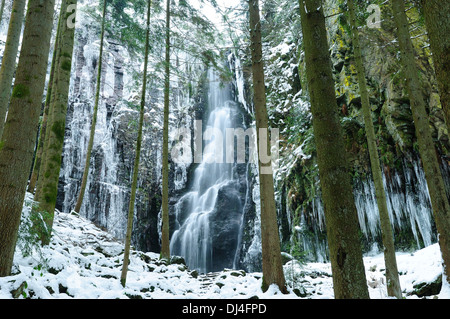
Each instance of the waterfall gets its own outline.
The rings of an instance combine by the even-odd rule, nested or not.
[[[242,196],[239,191],[239,181],[236,171],[236,163],[226,163],[226,152],[224,148],[223,139],[227,128],[234,128],[237,105],[232,99],[231,89],[229,85],[221,83],[219,75],[211,69],[208,73],[209,86],[208,103],[208,110],[209,114],[204,135],[205,144],[203,150],[203,157],[201,163],[195,168],[190,189],[175,205],[175,230],[172,236],[170,245],[172,254],[184,257],[189,267],[204,273],[226,267],[232,267],[235,259],[235,252],[239,242],[239,236],[242,220],[242,210],[245,205],[246,195]]]

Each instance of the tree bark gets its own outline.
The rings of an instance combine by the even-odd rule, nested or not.
[[[6,0],[2,0],[0,7],[0,26],[2,21],[4,11],[5,3]]]
[[[326,222],[326,228],[332,269],[334,294],[336,299],[364,299],[369,298],[361,247],[358,231],[359,227],[356,208],[354,200],[350,174],[343,141],[343,134],[337,111],[337,104],[334,87],[334,83],[322,5],[322,0],[299,0],[301,17],[306,64],[306,72],[310,97],[319,172]]]
[[[273,284],[277,285],[283,293],[287,293],[281,258],[280,239],[278,229],[274,192],[273,174],[261,171],[263,167],[271,171],[271,160],[268,165],[261,162],[260,156],[258,156],[259,175],[260,183],[261,215],[262,265],[263,271],[262,288],[264,292]],[[267,114],[265,85],[264,70],[262,50],[262,42],[259,4],[259,0],[250,0],[249,5],[250,31],[252,58],[252,70],[254,94],[254,102],[257,137],[257,145],[260,146],[260,143],[266,143],[266,149],[270,155],[271,146],[269,137],[264,139],[261,135],[261,130],[266,130],[266,138],[269,134],[268,116]]]
[[[170,250],[169,227],[169,208],[168,201],[169,189],[168,185],[169,171],[169,129],[170,85],[170,0],[166,0],[167,3],[166,8],[166,40],[165,63],[165,80],[164,103],[164,116],[163,139],[162,188],[162,227],[161,250],[161,259],[165,259],[170,260]]]
[[[96,89],[94,109],[93,112],[90,132],[90,136],[87,151],[85,163],[81,185],[79,194],[75,208],[75,212],[79,213],[82,205],[85,193],[89,172],[91,156],[94,142],[95,132],[97,120],[98,110],[100,95],[101,80],[103,60],[104,41],[105,27],[106,16],[107,0],[103,0],[104,2],[103,6],[102,21],[101,33],[100,38],[100,48],[98,64],[98,69]]]
[[[44,88],[49,54],[49,48],[53,24],[54,0],[29,0],[22,45],[9,111],[0,147],[0,238],[0,276],[8,276],[11,270],[20,221],[29,173],[32,162]]]
[[[354,0],[347,0],[350,16],[350,23],[352,32],[353,46],[361,98],[365,125],[365,129],[370,158],[371,167],[375,188],[375,195],[379,212],[382,238],[384,249],[384,255],[386,270],[386,278],[388,295],[401,299],[402,295],[395,252],[393,231],[391,225],[386,199],[379,156],[377,149],[377,145],[369,97],[365,75],[365,70],[362,57],[354,3]]]
[[[49,81],[47,87],[47,91],[45,103],[43,112],[43,116],[39,134],[38,143],[32,171],[30,179],[28,186],[27,192],[34,193],[39,175],[41,167],[42,157],[45,140],[48,118],[50,110],[49,111],[51,97],[52,87],[54,77],[55,69],[57,61],[56,61],[59,42],[62,17],[61,16],[62,10],[60,13],[58,25],[54,43],[53,53]],[[62,0],[61,5],[62,7]]]
[[[403,69],[407,84],[407,90],[409,95],[412,114],[413,116],[420,156],[422,161],[432,206],[435,221],[439,237],[439,242],[443,260],[444,272],[448,281],[450,282],[450,207],[446,192],[437,154],[430,127],[428,115],[426,111],[425,102],[424,98],[421,92],[421,85],[418,76],[419,71],[416,65],[415,58],[415,54],[408,28],[408,20],[405,11],[404,0],[392,0],[392,8],[396,25]]]
[[[47,124],[49,129],[46,132],[44,147],[42,156],[41,171],[36,191],[35,200],[38,204],[37,210],[32,212],[46,212],[48,217],[45,221],[50,235],[53,222],[54,212],[56,205],[57,198],[59,177],[61,166],[65,132],[67,109],[68,104],[74,41],[75,28],[68,23],[68,19],[72,19],[72,15],[67,11],[71,9],[73,5],[77,6],[77,0],[63,0],[61,7],[61,12],[60,35],[54,76],[50,100],[50,111]],[[43,246],[49,244],[50,240],[50,236],[44,236],[41,238]]]
[[[422,4],[425,17],[425,21],[431,48],[436,75],[441,101],[442,108],[444,112],[446,122],[449,134],[450,134],[450,53],[450,25],[449,21],[450,13],[450,1],[434,0],[422,0]]]
[[[125,248],[123,264],[121,276],[121,283],[123,287],[125,287],[129,262],[132,230],[137,187],[139,166],[140,160],[142,141],[142,137],[144,117],[146,98],[147,77],[148,67],[148,62],[150,34],[150,21],[152,0],[148,0],[147,23],[144,66],[142,94],[141,97],[140,112],[138,133],[134,166],[133,173],[133,177],[131,189],[131,197],[129,205],[128,219],[127,224],[127,230],[125,244]]]
[[[19,45],[22,28],[23,20],[25,13],[25,8],[26,0],[14,0],[12,10],[6,43],[3,55],[0,73],[0,141],[2,136],[5,122],[5,119],[11,95],[11,90],[12,82],[16,65],[16,61],[19,48]],[[3,14],[3,6],[1,11]]]

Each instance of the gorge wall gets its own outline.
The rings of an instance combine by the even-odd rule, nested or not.
[[[279,127],[282,134],[282,151],[278,182],[280,232],[285,250],[311,260],[327,260],[327,246],[317,167],[315,157],[314,135],[312,131],[301,39],[300,19],[297,7],[282,9],[291,10],[287,27],[284,13],[267,15],[265,29],[269,45],[266,51],[269,111],[273,126]],[[419,157],[414,126],[402,71],[393,22],[390,17],[389,5],[382,3],[382,29],[371,29],[364,26],[364,19],[367,15],[361,14],[360,33],[374,123],[383,170],[391,222],[395,232],[396,249],[408,251],[429,245],[437,240],[427,188]],[[343,126],[347,152],[353,178],[355,200],[357,205],[364,252],[376,251],[382,247],[380,236],[379,219],[375,201],[358,86],[350,30],[345,16],[346,8],[345,1],[331,0],[324,2],[337,101],[337,105]],[[449,183],[450,145],[438,93],[423,21],[417,8],[413,7],[407,13],[415,23],[411,28],[411,33],[417,53],[417,61],[428,111],[436,149],[442,159],[441,168],[448,190]],[[275,30],[279,24],[286,28],[286,34],[281,38],[274,37],[269,30]],[[364,4],[360,10],[364,12]]]

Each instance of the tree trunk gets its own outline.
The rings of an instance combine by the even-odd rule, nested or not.
[[[450,13],[450,1],[434,0],[422,0],[422,4],[425,17],[425,21],[430,42],[431,50],[433,54],[433,59],[441,100],[442,109],[443,109],[449,134],[450,134],[450,25],[449,21]]]
[[[0,147],[0,238],[0,276],[8,276],[11,270],[20,221],[29,173],[32,162],[35,145],[42,100],[44,90],[50,43],[53,24],[54,0],[29,0],[21,52],[7,120],[5,126]]]
[[[59,177],[62,160],[62,156],[64,141],[71,71],[74,41],[75,28],[68,23],[68,19],[73,19],[69,11],[72,7],[77,5],[77,0],[63,0],[61,7],[60,34],[55,70],[50,100],[50,110],[47,124],[49,129],[46,132],[44,147],[42,157],[41,170],[36,192],[35,200],[38,204],[37,212],[46,212],[48,217],[45,221],[47,225],[47,229],[51,230],[53,223],[54,212],[56,205]],[[44,236],[41,238],[43,246],[49,244],[50,240],[50,236]]]
[[[317,158],[326,222],[326,226],[333,277],[334,294],[336,299],[356,299],[369,298],[364,266],[363,262],[361,245],[358,233],[359,229],[357,214],[353,193],[349,168],[346,156],[342,130],[338,115],[331,64],[323,11],[321,0],[299,0],[303,35],[303,43],[305,52],[306,68],[313,120],[313,125],[317,154]]]
[[[4,51],[0,73],[0,141],[4,130],[5,119],[11,95],[11,89],[16,63],[24,15],[25,15],[25,6],[26,0],[14,0],[8,31],[6,43]],[[3,13],[3,6],[1,11]]]
[[[259,156],[258,164],[259,168],[261,211],[262,263],[263,273],[262,288],[264,292],[273,284],[277,285],[283,293],[287,292],[281,259],[280,240],[278,229],[274,192],[273,174],[261,171],[263,167],[271,171],[271,161],[267,164],[263,164]],[[254,93],[254,101],[256,125],[257,137],[257,145],[266,142],[266,149],[270,155],[271,146],[269,138],[264,139],[261,135],[261,131],[265,130],[268,137],[269,131],[268,118],[266,104],[266,99],[264,69],[262,51],[262,43],[261,28],[259,6],[259,0],[249,0],[250,31],[252,58],[252,69]]]
[[[98,64],[97,84],[96,87],[95,101],[90,132],[90,135],[87,152],[83,174],[81,186],[77,202],[74,210],[78,213],[80,212],[84,197],[88,178],[89,174],[90,163],[91,157],[94,141],[98,110],[100,95],[101,79],[103,59],[104,39],[105,28],[106,14],[107,0],[103,0],[104,2],[103,6],[102,21],[101,33],[100,40],[100,48]]]
[[[1,26],[1,22],[3,21],[2,17],[3,18],[4,9],[5,5],[5,1],[7,0],[2,0],[0,7],[0,24]]]
[[[380,165],[380,161],[378,152],[369,96],[365,75],[365,69],[363,63],[354,4],[354,0],[348,0],[348,4],[350,15],[350,22],[352,33],[353,44],[357,74],[361,97],[365,126],[366,135],[370,158],[372,174],[374,182],[376,199],[380,217],[380,221],[384,251],[384,255],[386,270],[386,278],[388,295],[401,299],[402,295],[395,252],[394,238],[388,211],[385,192],[383,183],[382,172]]]
[[[406,78],[407,86],[416,132],[420,155],[421,157],[433,210],[434,217],[439,237],[439,242],[444,264],[444,273],[450,283],[450,207],[446,192],[437,154],[430,127],[428,115],[426,111],[425,102],[424,98],[421,92],[421,85],[418,76],[419,71],[416,65],[415,58],[415,54],[408,28],[408,20],[405,11],[404,0],[393,0],[392,4],[394,19],[398,29],[397,33],[403,67],[403,72]]]
[[[147,23],[146,42],[145,46],[143,82],[140,111],[138,134],[137,139],[135,159],[133,173],[133,177],[131,189],[131,197],[129,205],[128,219],[127,224],[127,230],[125,244],[125,248],[123,264],[121,276],[121,283],[123,287],[125,287],[128,268],[130,251],[132,230],[137,187],[139,166],[140,160],[142,140],[142,136],[144,117],[146,98],[147,75],[148,69],[148,62],[150,34],[150,21],[152,0],[148,0]]]
[[[62,17],[61,16],[62,11],[60,9],[60,13],[59,20],[57,30],[54,42],[54,46],[49,80],[47,87],[47,91],[45,103],[43,112],[43,116],[39,134],[38,143],[32,171],[30,179],[28,186],[27,192],[34,193],[37,181],[39,177],[45,140],[47,124],[48,119],[52,88],[55,70],[56,64],[56,60],[59,42]]]
[[[169,145],[168,147],[169,139],[169,128],[170,84],[170,0],[167,0],[166,11],[166,41],[165,64],[165,80],[164,103],[164,117],[163,140],[162,189],[162,227],[161,250],[161,259],[165,259],[170,260],[170,250],[169,227],[169,207],[168,202],[169,188],[169,184],[168,180],[169,176]]]

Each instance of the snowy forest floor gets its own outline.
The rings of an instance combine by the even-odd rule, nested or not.
[[[291,261],[284,266],[285,275],[289,286],[289,294],[283,296],[276,286],[272,286],[264,294],[261,289],[261,273],[247,273],[235,270],[225,270],[221,272],[200,275],[181,264],[167,264],[161,261],[158,254],[132,251],[126,287],[122,287],[119,280],[122,266],[124,244],[85,219],[76,215],[56,212],[52,240],[50,245],[39,249],[34,248],[31,255],[24,257],[20,247],[27,247],[19,243],[15,256],[12,276],[0,278],[0,299],[26,298],[37,299],[126,299],[130,298],[145,299],[245,299],[249,298],[268,299],[329,299],[333,298],[331,268],[329,263],[309,263],[304,265]],[[397,258],[403,295],[406,299],[429,298],[450,299],[450,290],[445,283],[441,291],[442,266],[439,246],[436,244],[412,253],[397,253]],[[371,256],[365,256],[364,260],[371,299],[387,299],[384,275],[384,259],[382,254]],[[24,207],[23,219],[29,215],[29,207]]]

